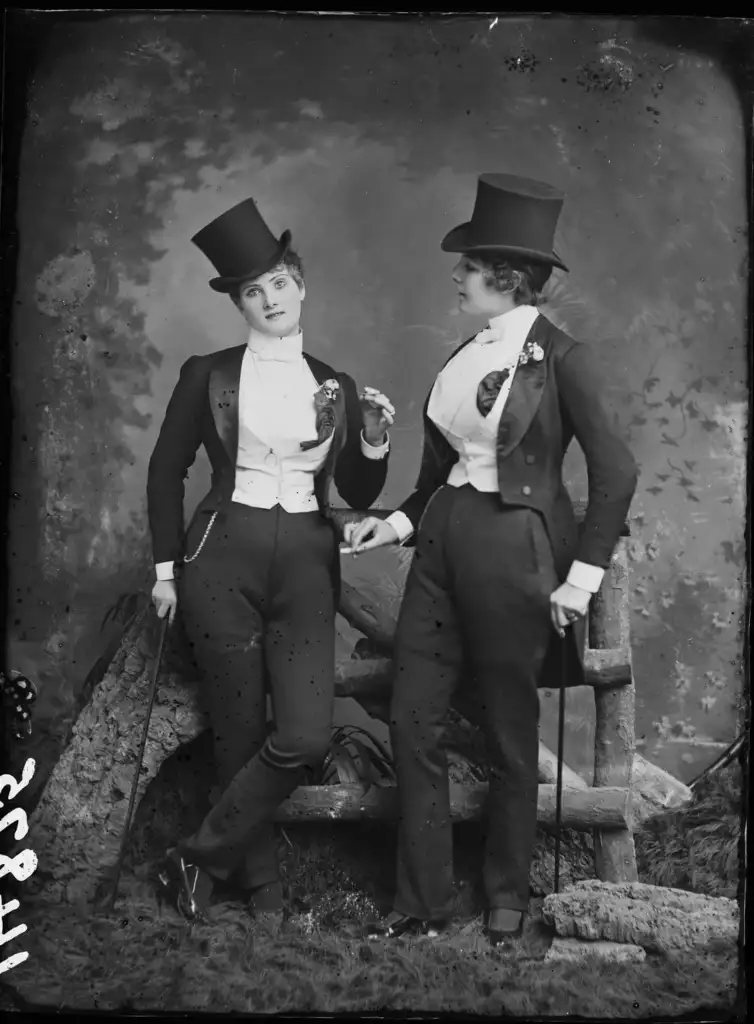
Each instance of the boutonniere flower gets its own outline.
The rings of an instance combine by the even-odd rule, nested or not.
[[[301,442],[301,450],[307,450],[316,446],[326,440],[333,432],[335,424],[335,414],[333,408],[340,391],[340,384],[335,378],[329,378],[314,392],[314,403],[316,411],[316,420],[317,440]]]
[[[532,362],[540,362],[544,357],[544,351],[538,343],[531,341],[527,341],[524,346],[519,356],[518,362],[520,366],[526,365]]]
[[[339,382],[332,378],[325,380],[315,393],[315,406],[319,409],[332,405],[337,398],[340,388]]]

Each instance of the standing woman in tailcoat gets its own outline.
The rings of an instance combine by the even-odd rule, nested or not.
[[[483,874],[488,905],[487,932],[493,945],[509,943],[520,935],[529,897],[529,874],[537,822],[539,684],[558,685],[563,642],[570,674],[583,673],[584,618],[619,538],[637,483],[637,466],[607,409],[605,387],[596,373],[594,352],[557,328],[536,309],[539,296],[554,268],[567,269],[552,248],[564,196],[548,184],[508,175],[486,174],[479,178],[473,217],[446,235],[441,248],[461,255],[452,273],[461,312],[487,317],[488,327],[459,347],[438,375],[424,407],[424,448],[416,490],[387,520],[370,517],[345,529],[355,554],[387,544],[413,542],[416,547],[397,626],[391,736],[398,778],[400,806],[396,891],[392,912],[378,930],[390,937],[413,931],[436,934],[452,916],[454,901],[452,841],[447,760],[441,745],[444,720],[457,687],[476,702],[476,718],[487,739],[490,778]],[[574,436],[585,454],[588,476],[588,507],[581,532],[561,476],[564,454]]]
[[[305,291],[301,259],[290,249],[290,231],[276,239],[251,198],[218,217],[192,238],[220,274],[209,282],[214,291],[230,296],[249,327],[244,344],[188,359],[182,367],[148,469],[148,509],[156,573],[153,597],[159,616],[173,619],[178,609],[201,676],[201,696],[209,714],[218,779],[222,794],[197,831],[167,851],[159,880],[186,918],[202,916],[217,881],[229,881],[246,890],[253,912],[280,915],[282,896],[272,822],[277,806],[321,764],[331,739],[334,692],[334,625],[339,589],[339,539],[328,503],[331,482],[351,508],[369,509],[381,492],[386,476],[393,408],[386,396],[369,387],[359,396],[352,378],[304,352],[300,320]],[[184,532],[184,480],[202,444],[212,465],[212,485]],[[273,710],[273,731],[266,730],[267,682]]]

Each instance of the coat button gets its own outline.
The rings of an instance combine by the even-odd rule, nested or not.
[[[529,496],[531,493],[531,487],[527,485],[526,485],[522,488],[522,492],[525,496]]]
[[[525,457],[525,461],[527,465],[531,465],[534,464],[535,460],[535,456],[531,454],[527,454]]]

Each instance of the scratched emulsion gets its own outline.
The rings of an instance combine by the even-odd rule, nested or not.
[[[189,241],[194,232],[233,203],[253,194],[276,231],[289,227],[307,270],[305,333],[311,351],[388,393],[399,410],[384,506],[394,506],[413,486],[420,456],[420,410],[428,386],[452,347],[481,325],[460,318],[454,308],[450,256],[439,251],[440,238],[469,214],[478,172],[497,170],[544,178],[568,192],[556,247],[572,272],[554,279],[547,315],[594,346],[594,358],[611,372],[616,409],[642,467],[631,550],[633,628],[640,741],[644,755],[688,780],[737,735],[740,685],[746,389],[744,331],[745,218],[743,129],[736,97],[723,72],[705,56],[651,42],[639,21],[523,18],[408,22],[186,15],[121,17],[60,28],[54,52],[35,74],[21,167],[21,250],[13,330],[16,409],[10,643],[12,665],[39,682],[39,713],[62,730],[87,673],[115,632],[101,617],[118,597],[146,584],[149,565],[144,503],[146,465],[169,395],[185,357],[241,341],[242,325],[230,303],[207,288],[210,270]],[[394,608],[406,567],[391,553],[345,567],[348,579],[369,583]],[[590,694],[570,693],[567,756],[574,768],[589,770],[593,740]],[[189,508],[208,483],[203,455],[188,483]],[[554,700],[544,697],[543,739],[554,745]],[[573,455],[568,468],[574,494],[586,489],[581,459]]]

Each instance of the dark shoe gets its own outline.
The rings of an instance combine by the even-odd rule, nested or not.
[[[175,849],[170,849],[167,853],[158,878],[168,899],[187,920],[192,921],[205,919],[214,884],[211,876],[198,866],[187,863]]]
[[[524,913],[507,910],[492,910],[489,914],[486,932],[490,945],[496,948],[512,948],[523,933]],[[518,923],[513,923],[513,917],[518,913]]]
[[[368,933],[370,938],[396,938],[402,935],[424,935],[430,937],[436,937],[446,928],[446,922],[425,920],[393,912],[384,921],[370,924]]]

